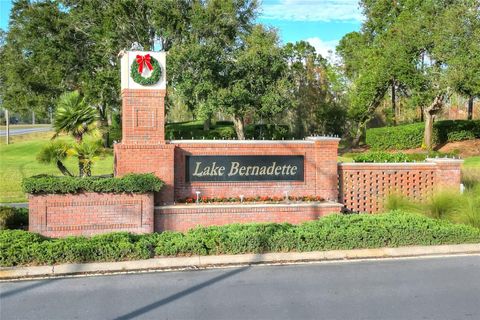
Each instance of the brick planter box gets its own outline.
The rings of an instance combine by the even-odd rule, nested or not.
[[[322,203],[266,204],[200,204],[159,206],[155,207],[155,232],[161,232],[166,230],[185,231],[200,225],[202,226],[221,225],[236,223],[248,223],[271,222],[282,223],[286,222],[296,224],[311,220],[315,220],[323,216],[334,213],[339,213],[343,205],[332,202],[324,202]]]
[[[61,237],[73,235],[82,235],[87,236],[117,231],[125,231],[135,233],[152,233],[154,225],[153,216],[154,205],[153,200],[153,193],[141,194],[88,193],[67,194],[29,195],[29,231],[52,237]]]

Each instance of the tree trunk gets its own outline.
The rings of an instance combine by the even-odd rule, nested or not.
[[[433,124],[435,115],[441,111],[443,107],[445,99],[448,96],[444,93],[437,95],[429,106],[424,108],[425,125],[424,138],[424,142],[425,148],[430,152],[433,148]]]
[[[234,116],[233,123],[234,121],[234,126],[237,136],[238,139],[241,140],[245,140],[244,124],[243,119],[242,117],[238,116]]]
[[[203,126],[203,130],[205,131],[209,131],[211,127],[211,118],[212,118],[210,114],[204,121]]]
[[[56,164],[58,169],[59,169],[62,174],[66,176],[73,176],[60,160],[57,160]]]
[[[107,148],[110,146],[109,139],[109,126],[107,112],[107,106],[105,105],[100,105],[96,107],[99,115],[99,128],[102,135],[102,141],[103,147]]]
[[[424,122],[424,107],[422,106],[418,107],[420,108],[420,121],[423,122]]]
[[[79,160],[78,164],[79,172],[79,177],[83,177],[84,175],[84,167],[83,163]]]
[[[428,112],[424,112],[425,123],[424,138],[424,142],[425,148],[429,151],[431,151],[433,146],[433,129],[434,115],[433,115]]]
[[[102,143],[104,148],[108,148],[110,146],[109,135],[109,129],[108,118],[105,117],[100,119],[100,124],[102,131]]]
[[[470,96],[468,102],[467,114],[467,118],[468,120],[472,120],[473,118],[473,109],[474,97],[472,96]]]
[[[397,115],[396,98],[396,90],[395,85],[396,87],[396,83],[395,79],[392,79],[391,92],[391,98],[393,117],[393,124],[396,125],[397,125]]]
[[[6,127],[6,144],[8,145],[10,142],[10,128],[9,113],[8,109],[5,108]]]
[[[363,128],[364,124],[363,123],[359,123],[355,136],[352,142],[352,146],[354,147],[358,147],[363,133]]]

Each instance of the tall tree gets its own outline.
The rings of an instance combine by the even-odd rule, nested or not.
[[[287,61],[288,69],[287,73],[292,83],[291,88],[293,92],[289,121],[293,126],[296,136],[300,138],[308,135],[319,134],[342,134],[344,126],[345,116],[342,99],[344,87],[342,81],[334,67],[327,62],[321,55],[317,54],[315,48],[305,41],[301,41],[294,44],[288,42],[284,47],[284,51]]]
[[[473,117],[473,104],[475,97],[480,97],[480,4],[478,1],[469,0],[457,2],[446,10],[444,15],[443,22],[437,33],[438,53],[448,65],[447,72],[448,84],[452,89],[468,98],[467,115],[467,119],[471,120]]]
[[[432,149],[432,139],[433,121],[442,109],[450,94],[449,83],[449,71],[463,69],[455,68],[454,57],[467,56],[465,46],[457,46],[457,42],[463,43],[468,40],[468,32],[458,33],[450,32],[450,36],[442,36],[445,32],[445,26],[458,24],[465,25],[463,14],[471,9],[473,17],[478,17],[478,5],[474,7],[474,1],[468,0],[457,1],[445,0],[425,0],[383,1],[363,0],[361,4],[367,17],[360,33],[349,35],[340,41],[339,52],[344,60],[347,73],[351,77],[353,97],[352,109],[357,117],[356,122],[363,125],[378,104],[378,100],[382,99],[389,85],[395,88],[399,86],[405,89],[410,97],[422,108],[425,120],[425,148]],[[452,56],[447,54],[445,42],[466,54],[464,56],[458,52]],[[457,8],[456,13],[449,13],[453,8]],[[460,3],[464,8],[457,9]]]
[[[109,144],[108,118],[111,112],[119,110],[120,68],[117,56],[121,49],[130,49],[135,42],[146,50],[154,50],[155,32],[152,25],[151,9],[147,1],[124,0],[120,1],[110,0],[84,0],[76,1],[65,0],[60,2],[69,13],[69,27],[76,41],[74,49],[76,64],[72,66],[78,76],[78,87],[84,95],[87,102],[96,108],[99,116],[99,122],[103,138],[103,144],[106,148]]]
[[[13,3],[9,24],[9,28],[2,56],[2,66],[0,74],[3,84],[0,88],[4,106],[13,111],[34,110],[38,113],[46,113],[55,103],[56,98],[65,90],[73,88],[75,75],[68,70],[72,60],[70,47],[74,44],[68,33],[68,15],[60,9],[54,1],[38,1],[18,0]]]
[[[257,7],[257,2],[249,0],[212,0],[210,1],[193,1],[189,10],[187,21],[189,25],[188,31],[181,34],[167,30],[163,32],[166,36],[173,39],[165,41],[167,45],[172,45],[169,54],[169,73],[172,86],[194,112],[198,118],[204,120],[204,128],[208,130],[212,115],[220,108],[216,103],[217,88],[224,86],[226,70],[233,52],[244,34],[251,30]],[[178,16],[186,15],[185,10],[179,11],[177,6],[169,6],[174,8],[173,12]],[[175,23],[182,31],[184,26],[179,23]]]
[[[287,76],[287,65],[275,31],[267,29],[260,25],[256,25],[249,34],[243,35],[239,46],[233,51],[223,75],[225,84],[219,89],[215,99],[217,104],[224,112],[232,117],[238,139],[245,139],[245,119],[247,115],[254,117],[273,118],[285,109],[290,102],[290,83]]]

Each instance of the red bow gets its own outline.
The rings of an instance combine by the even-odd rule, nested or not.
[[[153,69],[152,65],[150,61],[151,60],[151,56],[148,54],[144,55],[146,56],[137,55],[136,58],[136,60],[138,64],[138,72],[141,74],[143,71],[143,69],[144,63],[150,71]]]

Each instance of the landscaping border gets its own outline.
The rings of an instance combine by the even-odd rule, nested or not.
[[[388,258],[415,257],[425,257],[439,255],[480,254],[480,243],[470,244],[427,246],[418,246],[391,248],[383,248],[303,252],[227,255],[179,257],[166,257],[143,260],[115,262],[108,262],[73,264],[64,264],[49,266],[15,267],[6,267],[0,268],[0,280],[10,280],[27,279],[43,277],[57,277],[77,275],[111,274],[132,272],[165,271],[188,269],[203,269],[233,266],[314,262]]]

